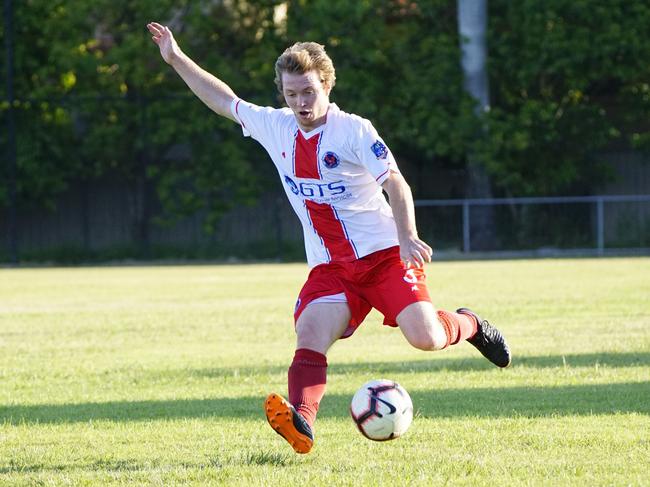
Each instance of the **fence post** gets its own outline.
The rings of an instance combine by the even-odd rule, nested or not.
[[[604,201],[602,197],[598,197],[596,201],[597,205],[597,247],[598,255],[604,255]]]
[[[470,205],[467,200],[463,200],[463,252],[467,253],[471,252],[471,248],[470,221]]]

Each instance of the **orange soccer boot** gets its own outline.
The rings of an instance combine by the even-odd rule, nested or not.
[[[307,453],[312,449],[314,438],[311,427],[302,415],[296,411],[294,407],[278,394],[272,392],[265,401],[264,406],[266,416],[271,427],[289,443],[297,453],[303,454]]]

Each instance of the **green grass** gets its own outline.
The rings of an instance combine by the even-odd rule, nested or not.
[[[444,262],[428,265],[429,287],[436,306],[449,310],[467,304],[486,316],[506,334],[514,354],[513,366],[498,371],[465,342],[443,352],[427,353],[410,348],[398,330],[380,326],[380,316],[373,312],[354,337],[338,342],[330,352],[328,389],[317,423],[317,441],[311,455],[299,456],[266,425],[261,406],[268,391],[286,392],[286,371],[294,351],[293,303],[307,273],[304,265],[191,266],[11,269],[0,270],[0,485],[400,485],[576,485],[649,485],[650,477],[650,258]],[[393,442],[373,443],[360,436],[346,412],[356,387],[373,378],[391,378],[403,384],[412,395],[417,416],[407,435]]]

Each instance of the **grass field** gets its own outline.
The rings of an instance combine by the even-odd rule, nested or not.
[[[354,337],[336,343],[329,355],[328,393],[321,405],[313,453],[300,457],[266,425],[261,406],[268,391],[286,392],[286,370],[293,354],[294,336],[291,315],[295,298],[306,275],[305,265],[261,265],[0,269],[0,485],[324,485],[481,485],[534,486],[650,485],[650,258],[605,259],[439,262],[428,265],[429,285],[435,304],[445,310],[468,304],[497,324],[508,338],[515,358],[510,369],[498,370],[465,343],[442,352],[426,353],[410,348],[398,330],[380,326],[380,316],[374,312]],[[413,398],[416,416],[408,435],[393,442],[373,443],[360,436],[347,414],[348,403],[357,386],[372,378],[391,378],[405,386]]]

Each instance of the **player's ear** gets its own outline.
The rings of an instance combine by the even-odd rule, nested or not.
[[[331,86],[327,81],[323,80],[322,83],[323,88],[326,95],[329,97],[332,88]]]

